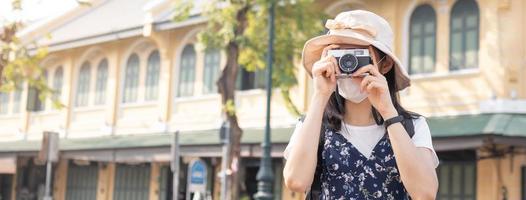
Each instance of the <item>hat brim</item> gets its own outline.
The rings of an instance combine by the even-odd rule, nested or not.
[[[346,35],[341,35],[337,33],[333,33],[326,35],[318,36],[311,39],[306,42],[302,54],[302,64],[308,73],[312,78],[312,72],[311,72],[313,64],[320,59],[324,48],[331,44],[346,44],[363,45],[365,46],[372,45],[392,58],[395,63],[395,70],[396,78],[395,76],[398,91],[410,86],[410,79],[401,62],[387,46],[377,41],[371,39],[359,33],[349,31],[344,34]]]

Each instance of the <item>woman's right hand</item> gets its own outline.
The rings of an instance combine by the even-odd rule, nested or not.
[[[313,182],[317,161],[317,155],[320,136],[320,131],[322,124],[323,114],[328,101],[337,84],[336,77],[339,71],[335,57],[327,56],[328,50],[338,48],[338,45],[330,45],[324,48],[320,60],[315,63],[312,68],[312,75],[314,83],[314,93],[304,120],[297,130],[293,134],[288,146],[288,157],[283,170],[284,181],[287,187],[292,191],[304,193],[309,189]]]
[[[312,73],[314,84],[314,93],[320,95],[328,99],[332,93],[336,88],[336,75],[340,73],[338,67],[336,58],[332,56],[327,56],[328,50],[333,49],[339,48],[339,45],[333,44],[324,48],[321,57],[321,59],[314,63],[312,69]]]

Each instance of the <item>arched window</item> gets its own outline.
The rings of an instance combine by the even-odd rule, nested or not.
[[[77,84],[75,103],[76,108],[77,107],[81,107],[86,106],[88,105],[89,97],[89,91],[91,74],[91,67],[89,62],[84,62],[81,66],[78,77]]]
[[[208,93],[213,93],[217,91],[217,87],[215,83],[217,79],[219,72],[220,66],[220,51],[217,49],[209,49],[205,51],[204,64],[204,69],[203,78],[204,82],[203,93],[207,94]]]
[[[409,74],[430,73],[434,71],[436,56],[436,14],[434,9],[429,4],[424,4],[417,7],[413,12],[410,19],[410,33],[409,56],[410,54],[409,63]]]
[[[62,66],[59,66],[55,71],[53,81],[53,89],[55,90],[54,97],[56,99],[60,99],[62,93],[63,79],[63,70]]]
[[[239,90],[246,91],[244,90],[261,89],[265,89],[266,85],[266,71],[261,69],[249,70],[245,67],[243,66],[239,66],[239,69],[236,80],[236,89]]]
[[[106,95],[106,89],[108,74],[108,63],[107,59],[102,59],[104,60],[101,60],[97,68],[96,84],[95,89],[95,103],[96,105],[100,105],[105,103]]]
[[[149,54],[148,60],[145,84],[145,100],[156,100],[158,97],[158,92],[159,94],[158,87],[160,71],[160,58],[159,51],[156,50]]]
[[[8,113],[9,103],[9,93],[4,92],[0,92],[0,114],[6,114]]]
[[[20,112],[20,108],[21,104],[20,103],[22,95],[22,86],[18,86],[15,90],[14,94],[13,105],[13,113],[18,113]]]
[[[139,58],[137,54],[134,53],[128,58],[124,76],[124,82],[123,97],[122,102],[125,103],[136,102],[137,100],[138,93],[139,75]]]
[[[196,53],[193,45],[189,44],[184,47],[181,57],[180,66],[179,77],[178,96],[189,96],[193,95],[193,87],[195,76]]]
[[[477,3],[473,0],[458,0],[454,5],[451,11],[450,24],[450,64],[449,66],[450,70],[457,70],[471,68],[476,68],[478,65],[479,33],[479,9]]]
[[[33,106],[30,106],[32,111],[41,111],[45,110],[46,104],[46,100],[45,98],[43,99],[40,98],[41,91],[36,88],[32,87],[31,91],[28,92],[28,98],[31,99],[31,102],[34,102]],[[43,74],[44,80],[43,80],[46,85],[48,85],[48,71],[44,69]]]

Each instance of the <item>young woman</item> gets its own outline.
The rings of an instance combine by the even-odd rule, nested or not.
[[[438,183],[435,169],[438,165],[438,159],[432,145],[431,135],[425,118],[402,108],[398,99],[397,92],[409,86],[410,80],[401,63],[392,51],[393,33],[388,23],[382,18],[372,12],[356,10],[341,13],[333,20],[328,20],[326,26],[329,30],[329,34],[316,37],[306,42],[303,52],[303,65],[314,81],[314,92],[306,117],[298,123],[284,154],[286,161],[283,174],[287,188],[301,193],[309,191],[314,178],[318,179],[321,184],[320,199],[434,199],[438,188]],[[328,54],[330,49],[362,49],[370,53],[372,64],[363,66],[349,76],[343,76],[337,58]],[[314,177],[317,163],[322,167],[319,177]],[[401,124],[406,120],[410,120],[414,126],[408,128]],[[324,141],[320,146],[320,156],[318,156],[319,141]]]

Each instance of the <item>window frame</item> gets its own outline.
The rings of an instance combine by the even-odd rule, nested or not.
[[[441,160],[439,166],[436,170],[438,179],[441,185],[446,185],[448,188],[448,195],[445,197],[442,196],[440,189],[440,187],[438,188],[436,200],[451,198],[453,186],[452,181],[453,175],[452,166],[461,166],[461,177],[462,175],[460,186],[461,187],[459,196],[455,197],[460,199],[465,198],[465,193],[464,189],[465,185],[465,168],[469,165],[473,166],[473,192],[472,196],[473,200],[477,199],[477,171],[478,169],[476,160],[463,160],[449,161],[445,161]],[[447,183],[441,180],[441,171],[445,165],[449,167],[448,179]]]
[[[452,7],[450,14],[449,25],[449,55],[448,68],[450,72],[466,70],[475,69],[479,68],[479,61],[480,39],[480,10],[479,6],[477,2],[473,0],[457,0]],[[476,56],[474,66],[467,66],[466,61],[467,47],[467,38],[466,33],[471,30],[476,30],[476,35],[477,37],[475,41]],[[453,33],[461,33],[461,45],[460,49],[461,55],[461,62],[458,66],[454,66],[453,59]],[[477,19],[476,23],[476,27],[468,28],[466,22],[466,18],[472,14],[475,15]],[[458,30],[453,30],[453,20],[458,17],[460,17],[462,22],[461,28]]]
[[[99,61],[96,71],[94,94],[94,100],[93,104],[96,105],[104,105],[106,102],[107,84],[108,84],[107,80],[109,76],[109,64],[108,59],[104,58]]]
[[[186,44],[183,49],[180,56],[179,67],[178,85],[177,89],[177,93],[176,97],[190,97],[194,96],[195,83],[196,75],[197,53],[195,49],[194,44]],[[185,66],[185,61],[191,63]],[[192,58],[194,59],[186,61],[185,59],[189,59]],[[186,79],[183,79],[186,74]]]
[[[132,194],[133,193],[148,197],[150,193],[151,172],[152,166],[150,163],[146,163],[138,165],[120,164],[116,164],[114,176],[115,181],[114,186],[114,190],[112,198],[117,200],[122,199],[128,194]],[[133,173],[137,176],[129,176],[130,173]],[[133,189],[139,189],[139,191],[129,191]],[[139,188],[133,188],[137,186],[144,186]],[[136,197],[132,199],[137,199]],[[123,198],[123,194],[125,194]]]
[[[35,97],[33,98],[36,98],[35,101],[33,110],[30,112],[36,112],[41,113],[45,111],[46,111],[46,103],[47,105],[46,99],[40,99],[40,95],[41,91],[33,87],[32,89],[34,92]],[[49,78],[47,69],[44,69],[42,73],[43,78],[44,76],[44,81],[47,86],[49,84],[49,80],[47,79]],[[28,91],[28,95],[29,97],[29,93]]]
[[[7,92],[1,92],[0,90],[0,116],[4,116],[10,114],[10,109],[11,103],[10,96],[11,98],[11,93]],[[6,101],[2,101],[5,99],[6,99]]]
[[[66,190],[65,194],[66,199],[74,199],[70,197],[76,197],[79,193],[83,195],[90,194],[89,197],[97,196],[97,184],[99,180],[98,172],[99,168],[97,164],[91,161],[88,165],[78,165],[71,161],[69,161],[67,173],[66,183]],[[83,178],[87,174],[89,175]],[[87,178],[89,179],[82,179]]]
[[[412,12],[409,21],[409,33],[408,31],[409,39],[408,44],[409,49],[408,54],[408,74],[413,75],[430,74],[435,72],[436,70],[437,39],[437,15],[435,10],[432,5],[425,3],[416,7]],[[414,50],[413,45],[414,40],[413,29],[416,24],[414,20],[417,20],[418,15],[421,15],[427,11],[432,11],[432,13],[428,15],[425,15],[429,18],[427,19],[433,22],[433,34],[426,33],[425,26],[421,26],[421,34],[418,39],[421,43],[418,56],[423,57],[425,56],[425,40],[430,37],[434,38],[433,39],[432,69],[428,72],[423,70],[425,68],[421,60],[420,63],[419,72],[413,72],[414,66],[412,66],[412,59]],[[419,24],[424,25],[426,20],[421,20],[415,21],[421,23]]]
[[[78,71],[76,83],[75,97],[75,101],[74,104],[76,108],[88,107],[90,104],[90,100],[89,96],[90,96],[91,76],[91,72],[92,68],[91,67],[91,63],[88,61],[84,61]],[[85,71],[86,80],[84,80],[86,85],[85,88],[85,93],[86,91],[85,97],[83,95],[82,97],[85,98],[85,102],[79,102],[81,101],[79,97],[81,97],[80,94],[81,81],[83,81],[81,77],[83,74],[83,69],[87,69]]]
[[[128,58],[126,61],[126,65],[124,66],[123,75],[123,79],[122,94],[121,103],[126,104],[130,104],[137,103],[139,99],[140,76],[140,58],[138,54],[137,53],[133,53],[128,56]],[[137,68],[133,71],[128,71],[128,68],[131,67],[130,62],[135,60],[136,59],[137,60],[136,65],[132,66]],[[128,75],[134,75],[135,79],[133,83],[127,78],[131,77]],[[136,72],[136,74],[131,74],[132,72]],[[133,85],[127,85],[129,84],[135,84]],[[128,94],[132,96],[127,96]],[[130,88],[127,87],[129,86]]]
[[[22,109],[21,108],[22,101],[23,89],[22,85],[23,85],[22,83],[19,87],[14,90],[12,100],[12,114],[17,114],[21,113]]]
[[[53,92],[53,96],[56,100],[60,100],[63,94],[64,77],[64,70],[62,66],[58,66],[54,71],[53,80],[53,90],[55,90],[54,94]]]
[[[203,71],[203,86],[202,93],[205,94],[212,94],[217,93],[217,86],[215,83],[217,80],[221,71],[221,53],[220,49],[212,48],[208,49],[206,49],[204,54]]]
[[[235,87],[237,91],[263,90],[266,89],[266,72],[268,72],[264,69],[256,69],[253,71],[248,70],[244,66],[240,66],[236,80]]]
[[[154,101],[158,100],[160,91],[159,90],[160,77],[161,65],[161,57],[160,53],[157,49],[153,49],[148,55],[146,66],[146,70],[144,84],[144,100],[147,101]]]

